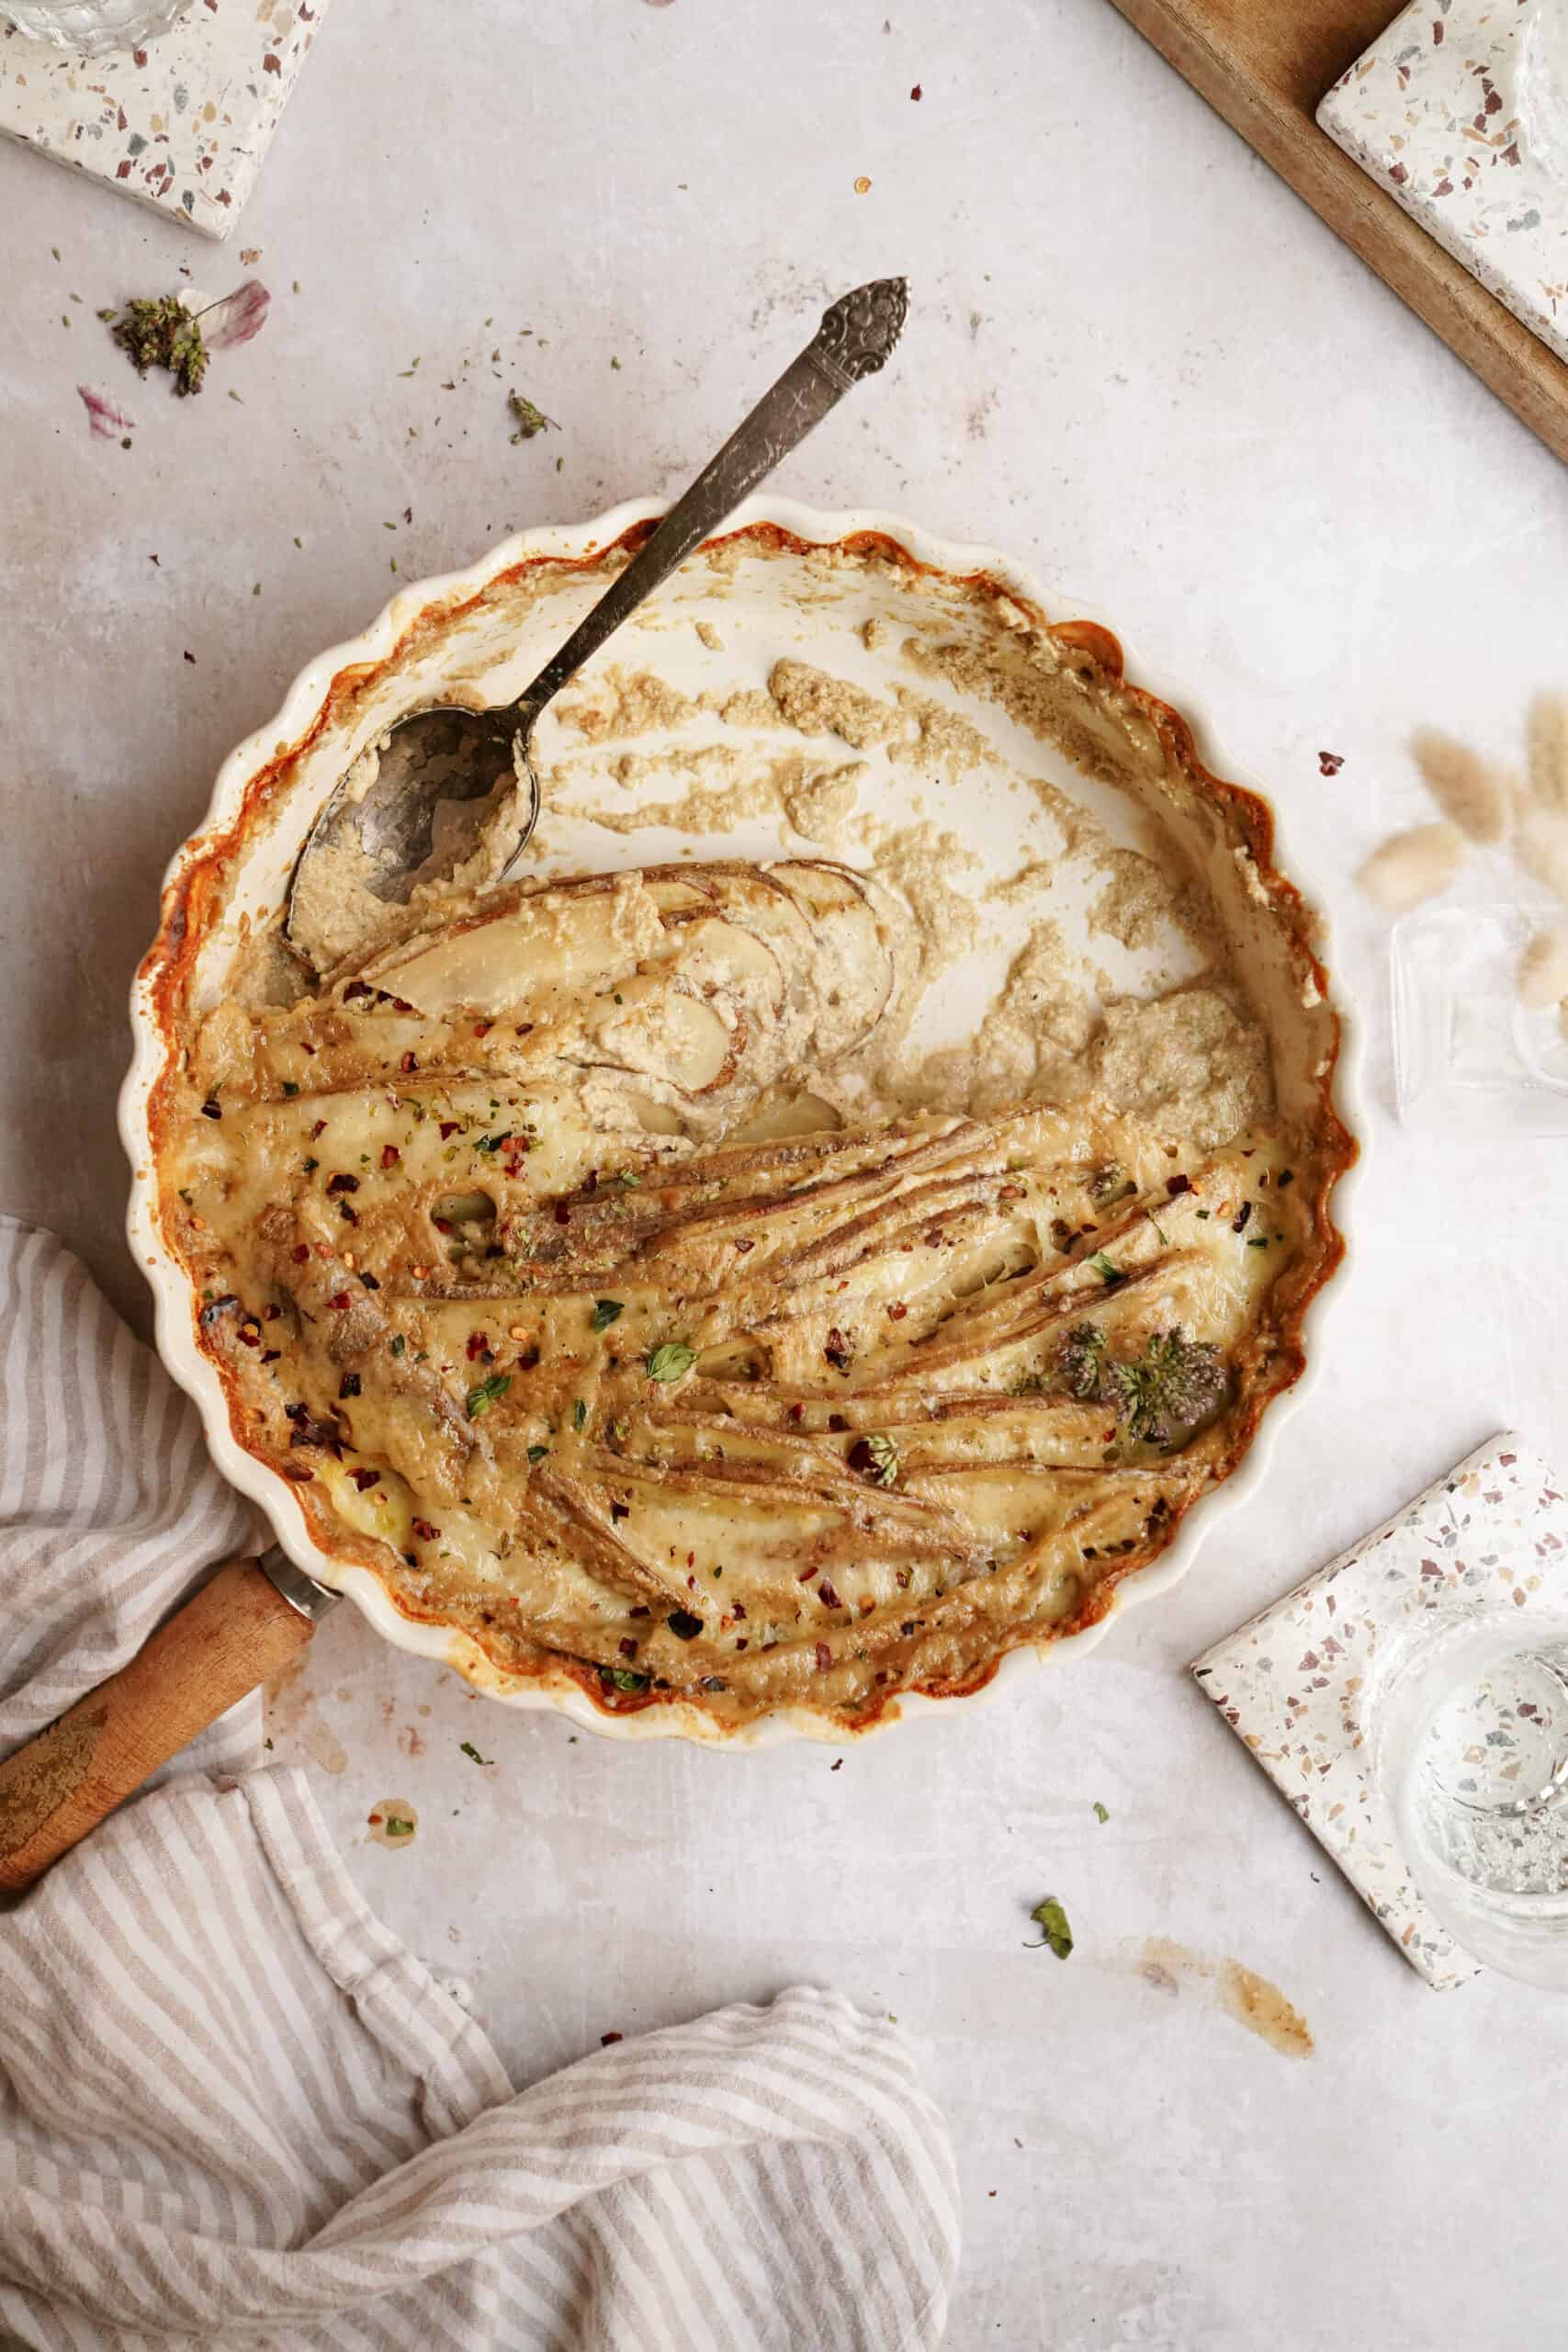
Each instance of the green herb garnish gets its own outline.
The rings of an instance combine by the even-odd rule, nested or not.
[[[573,1429],[580,1431],[584,1428],[587,1419],[587,1407],[585,1401],[580,1398],[574,1401],[572,1411]]]
[[[291,1098],[297,1096],[300,1091],[298,1083],[294,1081],[285,1080],[282,1086],[282,1091],[285,1096]]]
[[[1070,1329],[1058,1360],[1064,1383],[1072,1396],[1086,1401],[1100,1397],[1104,1374],[1105,1334],[1100,1328],[1089,1322]]]
[[[1030,1917],[1042,1928],[1040,1942],[1024,1948],[1034,1949],[1048,1947],[1059,1960],[1066,1960],[1074,1948],[1074,1938],[1063,1905],[1057,1897],[1052,1895],[1045,1898],[1030,1912]]]
[[[1107,1809],[1101,1802],[1094,1801],[1093,1811],[1098,1822],[1103,1825],[1109,1821],[1110,1816]]]
[[[465,1401],[468,1417],[472,1420],[489,1410],[493,1402],[505,1394],[511,1384],[511,1374],[492,1374],[482,1382],[468,1391]]]
[[[1168,1450],[1184,1440],[1225,1400],[1231,1376],[1221,1351],[1210,1344],[1187,1340],[1179,1327],[1152,1335],[1139,1358],[1122,1362],[1107,1355],[1104,1334],[1093,1324],[1076,1326],[1068,1334],[1056,1362],[1060,1384],[1079,1400],[1111,1405],[1131,1436]]]
[[[405,1351],[406,1340],[405,1336],[400,1333],[393,1336],[390,1341],[390,1351],[395,1358],[400,1358]]]
[[[595,1301],[591,1320],[593,1331],[597,1333],[604,1331],[617,1319],[624,1310],[624,1303],[615,1299],[600,1298]]]
[[[176,295],[139,300],[130,301],[113,327],[113,340],[128,353],[141,376],[145,377],[150,367],[164,367],[174,375],[175,391],[182,397],[199,391],[209,358],[197,318]]]
[[[638,1692],[646,1690],[649,1686],[652,1677],[648,1673],[623,1668],[601,1668],[602,1677],[616,1690],[626,1692]]]
[[[640,1186],[642,1180],[640,1174],[633,1170],[623,1169],[617,1172],[616,1180],[624,1188],[632,1189]]]
[[[494,1761],[482,1757],[472,1743],[466,1740],[460,1744],[460,1752],[479,1765],[487,1765]]]
[[[1109,1287],[1118,1284],[1125,1279],[1123,1272],[1111,1261],[1107,1254],[1102,1250],[1095,1253],[1088,1261]]]
[[[383,1826],[388,1838],[396,1838],[412,1836],[415,1826],[412,1821],[405,1817],[388,1815],[385,1818]]]
[[[510,437],[513,444],[527,441],[554,425],[555,421],[548,418],[536,404],[514,390],[508,393],[508,406],[517,426]]]
[[[874,1482],[887,1487],[897,1486],[900,1466],[898,1453],[894,1441],[884,1432],[871,1432],[854,1442],[847,1457],[851,1467],[871,1477]]]
[[[551,1450],[547,1444],[531,1444],[527,1449],[527,1459],[532,1464],[536,1464],[545,1458]]]
[[[661,1384],[674,1383],[685,1374],[696,1361],[696,1351],[684,1343],[667,1341],[655,1348],[646,1359],[646,1369],[649,1379]]]

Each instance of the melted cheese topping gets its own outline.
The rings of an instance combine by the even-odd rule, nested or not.
[[[610,1708],[679,1697],[731,1724],[789,1702],[863,1721],[898,1690],[976,1680],[1004,1649],[1095,1615],[1111,1581],[1160,1551],[1190,1501],[1230,1464],[1264,1396],[1293,1374],[1273,1307],[1281,1279],[1310,1251],[1312,1204],[1279,1136],[1247,1132],[1210,1151],[1096,1100],[835,1129],[807,1090],[873,1030],[901,982],[898,920],[861,876],[810,861],[770,867],[691,866],[496,892],[287,1010],[220,1006],[202,1025],[166,1156],[168,1216],[208,1292],[201,1329],[249,1419],[244,1442],[296,1481],[322,1544],[373,1566],[407,1611],[464,1627],[508,1671],[573,1674]],[[1185,1347],[1199,1375],[1172,1414],[1149,1402],[1151,1367]]]

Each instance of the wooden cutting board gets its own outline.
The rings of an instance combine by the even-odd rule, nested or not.
[[[1390,0],[1114,0],[1114,4],[1189,82],[1451,348],[1560,458],[1568,461],[1568,368],[1315,125],[1315,109],[1329,87],[1399,13]]]

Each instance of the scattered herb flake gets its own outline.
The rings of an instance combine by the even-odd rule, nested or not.
[[[580,1398],[574,1401],[572,1411],[573,1429],[580,1431],[585,1427],[587,1417],[587,1406],[583,1399]]]
[[[856,1440],[848,1452],[847,1459],[850,1466],[883,1487],[891,1487],[897,1484],[900,1467],[898,1453],[893,1440],[883,1432],[872,1432]]]
[[[653,1349],[646,1360],[648,1377],[660,1384],[671,1384],[682,1378],[696,1361],[696,1351],[682,1342],[665,1342]]]
[[[1122,1282],[1125,1278],[1122,1271],[1119,1269],[1104,1251],[1100,1250],[1095,1253],[1089,1261],[1108,1286],[1113,1286]]]
[[[482,1757],[472,1743],[466,1740],[460,1743],[460,1751],[479,1765],[488,1765],[492,1763],[494,1759],[489,1759]]]
[[[1025,1948],[1035,1949],[1048,1947],[1060,1961],[1067,1960],[1074,1947],[1074,1938],[1062,1903],[1055,1895],[1049,1895],[1032,1910],[1029,1916],[1042,1928],[1040,1942]]]
[[[412,1836],[415,1826],[412,1819],[389,1814],[385,1818],[384,1825],[386,1835],[389,1838],[397,1838]]]
[[[592,1317],[592,1329],[597,1333],[604,1331],[617,1319],[624,1310],[624,1303],[611,1298],[600,1298],[595,1301]]]
[[[478,1418],[489,1410],[493,1402],[505,1394],[511,1385],[511,1374],[492,1374],[484,1381],[468,1391],[465,1401],[468,1417],[471,1419]]]
[[[406,1339],[402,1333],[395,1334],[390,1342],[390,1351],[395,1358],[400,1358],[405,1353]]]
[[[508,406],[516,426],[510,438],[513,444],[528,441],[542,432],[556,427],[556,423],[525,396],[513,390],[508,393]]]
[[[547,1457],[551,1450],[547,1444],[539,1443],[531,1445],[527,1449],[527,1459],[532,1464],[536,1464]]]
[[[1093,1811],[1098,1822],[1103,1825],[1108,1822],[1110,1817],[1108,1810],[1100,1801],[1094,1801]]]

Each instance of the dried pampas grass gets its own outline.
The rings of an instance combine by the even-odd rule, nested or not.
[[[1527,872],[1568,904],[1568,815],[1545,808],[1535,808],[1522,815],[1517,831],[1515,845],[1518,858]]]
[[[1361,889],[1389,911],[1404,912],[1447,888],[1458,872],[1465,853],[1465,839],[1455,824],[1442,821],[1418,826],[1388,839],[1365,861],[1357,877]]]
[[[1528,722],[1529,779],[1531,795],[1540,807],[1568,816],[1568,701],[1554,694],[1541,693],[1531,703]]]
[[[1411,751],[1425,783],[1444,815],[1474,842],[1489,846],[1503,842],[1509,829],[1512,813],[1509,782],[1502,773],[1467,746],[1434,729],[1421,729],[1412,737]]]
[[[1521,955],[1517,976],[1517,991],[1521,1002],[1529,1010],[1544,1010],[1568,998],[1568,925],[1559,925],[1534,933]]]

